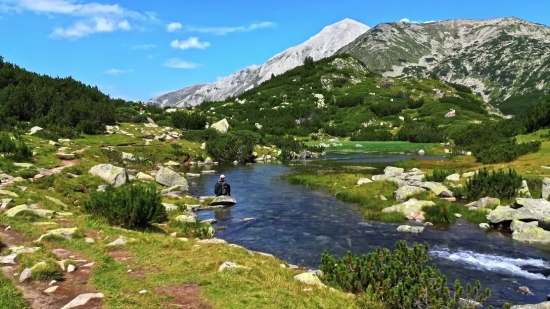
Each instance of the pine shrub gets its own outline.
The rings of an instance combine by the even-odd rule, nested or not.
[[[152,223],[162,222],[166,220],[167,216],[165,208],[162,204],[161,196],[156,190],[154,185],[147,186],[140,184],[133,185],[127,184],[116,188],[111,186],[107,187],[104,191],[93,192],[90,197],[90,200],[84,204],[84,210],[93,215],[104,218],[112,225],[130,229],[147,227]]]
[[[436,167],[434,170],[432,174],[426,174],[426,180],[429,181],[441,182],[445,181],[446,177],[450,175],[454,174],[457,172],[455,170],[451,168],[452,169],[443,170]]]
[[[408,249],[406,241],[398,241],[393,252],[388,249],[378,247],[375,252],[361,256],[352,256],[350,251],[344,257],[337,260],[325,251],[322,256],[321,263],[322,279],[325,283],[337,287],[346,292],[364,295],[372,295],[374,299],[384,303],[390,308],[416,309],[425,308],[456,308],[461,297],[474,300],[483,304],[490,295],[490,290],[481,291],[481,286],[478,280],[473,288],[469,283],[464,290],[457,279],[454,284],[454,292],[447,285],[447,279],[435,265],[425,266],[431,259],[428,254],[428,244],[422,245],[415,243],[412,249]]]
[[[491,173],[485,168],[480,170],[472,177],[467,180],[465,188],[467,197],[472,200],[476,200],[480,198],[489,196],[492,197],[496,197],[502,200],[508,200],[516,196],[519,188],[522,182],[522,177],[514,170],[509,168],[508,172],[504,172],[501,168],[497,171],[492,171]]]

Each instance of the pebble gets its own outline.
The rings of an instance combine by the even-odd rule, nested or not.
[[[69,264],[67,267],[67,272],[74,272],[76,270],[76,266],[72,264]]]
[[[56,291],[59,286],[52,286],[50,287],[45,290],[44,289],[44,293],[52,293]]]
[[[51,286],[55,284],[56,283],[58,282],[55,280],[53,280],[47,285]]]
[[[140,294],[144,294],[147,293],[147,290],[142,290],[138,293]]]
[[[5,228],[5,231],[9,230],[10,228],[11,230],[11,226],[9,226]]]

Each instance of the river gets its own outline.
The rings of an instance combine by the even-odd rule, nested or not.
[[[218,165],[210,167],[189,167],[190,171],[195,172],[205,169],[213,169],[217,172],[190,179],[190,194],[194,196],[213,195],[213,187],[221,173],[226,174],[226,179],[231,185],[232,195],[237,201],[236,206],[223,210],[198,212],[201,219],[215,218],[217,222],[214,227],[223,226],[227,228],[217,232],[217,237],[253,250],[269,253],[292,264],[315,269],[319,267],[321,254],[325,250],[337,256],[343,256],[349,249],[355,254],[363,254],[371,252],[378,246],[393,248],[396,241],[404,239],[410,244],[414,242],[428,242],[433,260],[447,277],[449,282],[459,279],[464,284],[480,280],[483,289],[489,287],[492,292],[489,304],[498,305],[502,301],[518,304],[545,302],[550,291],[550,279],[539,273],[526,271],[526,269],[550,269],[550,247],[527,245],[513,241],[508,232],[486,231],[462,219],[453,225],[429,227],[420,235],[396,233],[397,223],[386,223],[368,220],[361,215],[355,205],[340,201],[327,191],[289,184],[281,176],[303,169],[336,168],[330,163],[335,162],[354,165],[367,163],[381,168],[394,162],[414,158],[406,155],[381,155],[353,154],[348,155],[328,155],[319,159],[302,163],[294,162],[290,164],[258,163],[243,165]],[[527,286],[535,295],[524,295],[516,290],[520,286]],[[423,159],[445,160],[444,158],[423,156]],[[243,222],[241,218],[254,218],[253,222]]]

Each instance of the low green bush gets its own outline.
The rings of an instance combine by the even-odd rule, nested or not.
[[[495,197],[500,199],[503,201],[509,200],[515,197],[522,182],[522,177],[514,170],[509,168],[507,173],[501,170],[489,172],[486,168],[480,170],[473,176],[467,180],[465,187],[465,195],[471,200],[476,200],[483,197]]]
[[[215,236],[215,232],[211,225],[211,224],[198,221],[193,223],[189,222],[171,221],[170,224],[171,227],[179,229],[182,234],[186,237],[190,237],[194,238],[205,239],[211,238]]]
[[[446,201],[437,201],[435,206],[425,206],[421,209],[424,211],[424,216],[426,220],[432,223],[444,223],[448,224],[456,222],[457,218],[454,214],[461,214],[463,209],[459,205],[450,203]]]
[[[167,217],[165,208],[162,204],[161,196],[157,191],[155,185],[127,184],[119,187],[108,186],[104,191],[93,192],[90,197],[89,201],[85,201],[84,210],[95,216],[105,218],[109,224],[129,229],[146,227],[154,223],[166,221]]]
[[[440,169],[436,167],[434,169],[432,174],[426,174],[425,176],[427,181],[442,182],[446,179],[447,176],[457,173],[456,172],[455,170],[451,168],[446,170]]]
[[[325,251],[322,256],[321,261],[322,281],[345,292],[371,296],[376,300],[385,304],[390,308],[416,309],[425,308],[455,308],[459,303],[460,298],[472,299],[483,304],[490,295],[490,290],[481,291],[481,285],[478,280],[473,287],[468,283],[465,290],[457,279],[454,284],[454,292],[447,285],[447,279],[435,265],[427,266],[431,259],[427,252],[429,248],[427,244],[422,245],[414,243],[412,250],[408,248],[406,241],[398,241],[393,252],[388,249],[377,247],[376,251],[362,256],[354,256],[348,251],[347,255],[337,260]]]

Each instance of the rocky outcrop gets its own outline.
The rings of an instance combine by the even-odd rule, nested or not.
[[[162,167],[157,173],[155,178],[158,183],[167,187],[180,186],[184,191],[188,191],[188,183],[186,179],[178,173],[167,167]]]
[[[110,184],[115,186],[119,186],[129,182],[129,178],[126,169],[119,167],[114,166],[110,164],[100,164],[91,168],[89,172],[93,175],[101,178]]]
[[[510,223],[510,229],[512,232],[512,238],[518,241],[528,243],[550,244],[550,215],[550,202],[542,199],[522,198],[516,198],[515,202],[508,206],[498,206],[487,215],[487,219],[493,224],[505,224]]]
[[[435,182],[427,182],[423,181],[425,177],[423,172],[417,168],[412,169],[408,172],[404,172],[404,169],[390,166],[387,166],[384,170],[384,175],[372,175],[372,181],[393,181],[401,188],[393,194],[399,200],[406,195],[410,193],[409,197],[410,196],[418,193],[425,192],[419,189],[414,189],[410,187],[415,187],[431,191],[437,196],[445,198],[449,198],[454,196],[453,192],[449,190],[446,186],[441,183]],[[405,186],[407,188],[400,189]]]
[[[515,220],[542,221],[543,223],[550,219],[550,202],[542,199],[522,198],[516,198],[515,202],[508,206],[499,206],[497,207],[487,215],[487,219],[492,223],[497,224],[508,222]]]

